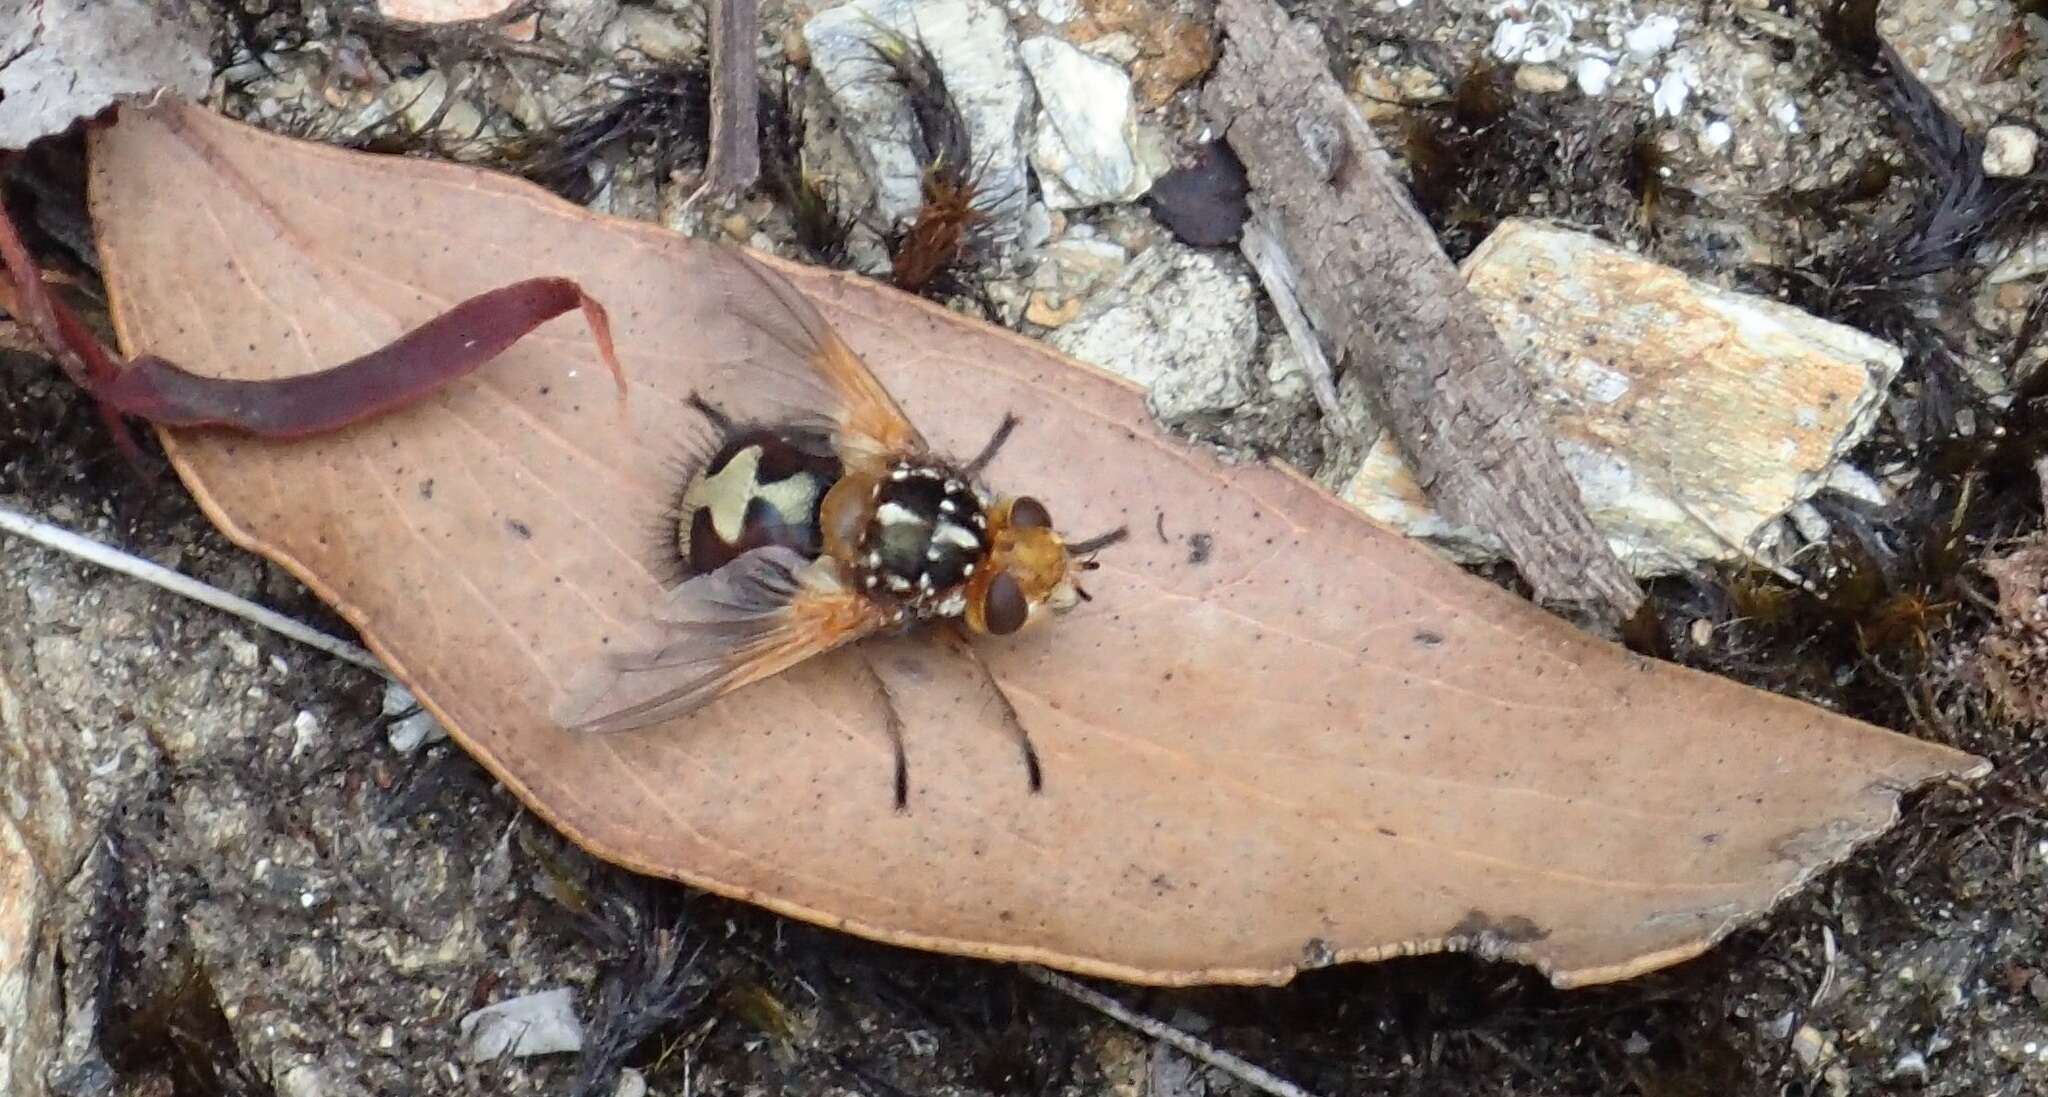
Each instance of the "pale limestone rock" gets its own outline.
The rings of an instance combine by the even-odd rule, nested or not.
[[[1050,336],[1048,341],[1061,351],[1124,376],[1148,388],[1148,403],[1154,415],[1168,423],[1231,412],[1249,398],[1249,368],[1256,349],[1258,322],[1251,284],[1243,269],[1210,253],[1174,243],[1153,246],[1127,267],[1117,281],[1089,299],[1079,317]]]
[[[1781,517],[1835,479],[1837,462],[1866,434],[1901,363],[1900,351],[1869,336],[1770,300],[1720,289],[1583,234],[1531,221],[1506,221],[1464,264],[1467,283],[1534,383],[1592,519],[1638,576],[1666,574],[1736,554],[1730,543],[1761,551],[1772,545]],[[1382,437],[1345,490],[1345,498],[1370,516],[1468,561],[1498,558],[1499,544],[1476,531],[1454,527],[1432,509],[1390,440]]]
[[[91,117],[117,102],[147,101],[158,95],[194,100],[205,93],[213,70],[207,47],[212,28],[193,23],[183,5],[156,4],[145,0],[0,0],[0,150],[22,149],[35,140],[64,132],[77,120]]]
[[[1131,79],[1122,69],[1054,37],[1027,39],[1020,48],[1022,60],[1033,81],[1042,107],[1031,147],[1031,161],[1041,183],[1047,205],[1056,210],[1136,200],[1151,186],[1152,176],[1135,151],[1138,138]]]
[[[1002,9],[982,0],[854,0],[811,17],[802,34],[846,136],[875,190],[876,212],[893,224],[913,217],[921,202],[922,171],[912,138],[915,126],[906,96],[879,61],[874,44],[891,33],[909,41],[921,41],[936,62],[968,128],[977,170],[998,241],[1015,240],[1030,196],[1022,145],[1036,100],[1019,58],[1017,40]]]
[[[2039,143],[2039,136],[2029,127],[2015,125],[1998,125],[1987,131],[1982,159],[1982,168],[1987,175],[1995,177],[2019,177],[2033,172]]]
[[[1561,69],[1551,65],[1524,65],[1517,68],[1514,78],[1517,89],[1536,94],[1551,94],[1563,91],[1571,85],[1572,77]]]
[[[562,987],[503,1000],[464,1016],[458,1024],[465,1043],[465,1057],[471,1062],[487,1062],[506,1057],[514,1058],[579,1051],[582,1046],[582,1029],[575,1011],[573,989]]]

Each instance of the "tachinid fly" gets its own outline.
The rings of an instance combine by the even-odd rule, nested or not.
[[[1086,597],[1074,575],[1094,565],[1080,558],[1123,537],[1123,529],[1072,546],[1055,530],[1048,509],[1034,498],[999,496],[980,484],[980,475],[1017,423],[1007,415],[979,454],[964,463],[938,456],[860,359],[791,284],[742,253],[725,250],[716,260],[732,314],[748,326],[754,352],[731,367],[749,405],[772,410],[743,420],[700,398],[690,402],[712,431],[714,443],[687,465],[675,512],[675,549],[686,575],[654,609],[660,640],[644,649],[617,654],[557,712],[562,725],[576,731],[628,731],[680,717],[726,694],[864,637],[930,622],[961,647],[966,634],[1013,634],[1048,609],[1062,613]],[[1037,756],[1000,687],[989,679],[1023,752],[1032,790],[1041,787]],[[894,708],[897,806],[907,801],[907,774]]]

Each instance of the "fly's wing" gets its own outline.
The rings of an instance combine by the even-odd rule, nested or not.
[[[670,591],[652,613],[660,635],[645,649],[620,652],[571,683],[566,701],[554,712],[558,724],[575,732],[609,732],[641,728],[685,715],[727,693],[873,633],[891,623],[891,612],[841,585],[830,559],[810,561],[792,550],[777,546],[753,550],[712,572],[692,577]]]
[[[782,276],[737,249],[719,249],[712,260],[710,276],[723,317],[739,322],[738,342],[720,372],[717,396],[740,409],[738,416],[771,425],[793,427],[828,437],[835,454],[849,471],[879,472],[890,459],[925,452],[927,443],[879,381],[803,295]]]

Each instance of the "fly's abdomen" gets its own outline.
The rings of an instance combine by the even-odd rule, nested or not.
[[[745,430],[728,439],[685,487],[677,511],[677,547],[692,575],[709,572],[755,548],[779,545],[813,558],[822,551],[818,511],[826,493],[842,474],[837,459],[808,452],[773,430]]]

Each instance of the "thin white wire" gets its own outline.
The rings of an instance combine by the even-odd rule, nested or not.
[[[7,507],[0,504],[0,529],[230,614],[335,657],[390,677],[390,671],[366,649],[322,632],[262,606],[162,566]]]

